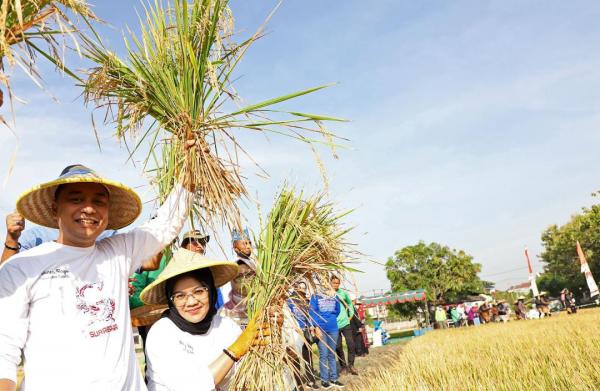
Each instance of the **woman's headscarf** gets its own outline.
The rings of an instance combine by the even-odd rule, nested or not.
[[[207,333],[209,329],[213,318],[217,311],[216,305],[217,295],[217,291],[214,282],[213,276],[210,269],[206,268],[188,272],[168,280],[165,285],[169,308],[162,314],[161,318],[168,318],[181,330],[189,333],[193,335],[202,335]],[[197,323],[189,322],[181,316],[171,299],[173,293],[173,289],[176,281],[187,276],[194,278],[209,289],[209,310],[204,319]]]

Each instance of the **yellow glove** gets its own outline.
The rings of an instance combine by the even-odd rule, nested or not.
[[[257,319],[260,313],[259,311],[250,321],[246,328],[233,344],[226,350],[234,357],[236,361],[242,358],[249,350],[251,346],[264,346],[269,344],[270,328],[269,323],[257,323]]]

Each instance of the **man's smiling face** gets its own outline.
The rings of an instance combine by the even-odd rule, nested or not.
[[[109,195],[107,189],[102,185],[95,183],[75,183],[63,185],[58,189],[53,206],[53,211],[57,219],[60,231],[59,238],[59,243],[77,247],[88,247],[93,245],[98,237],[106,228],[108,224],[109,206]]]

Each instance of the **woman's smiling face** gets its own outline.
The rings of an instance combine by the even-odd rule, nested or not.
[[[183,276],[176,281],[173,287],[173,292],[171,299],[180,316],[192,323],[199,323],[205,318],[208,313],[210,305],[210,289],[203,283],[191,276]]]

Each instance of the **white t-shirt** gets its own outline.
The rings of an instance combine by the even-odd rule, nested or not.
[[[146,260],[158,252],[175,238],[185,222],[191,194],[178,185],[159,210],[156,218],[129,232],[105,239],[88,248],[80,248],[49,242],[15,255],[0,267],[0,379],[9,379],[16,382],[17,367],[23,349],[25,379],[21,389],[29,391],[44,390],[110,391],[127,390],[146,390],[135,355],[128,300],[128,276]]]
[[[208,366],[229,346],[238,338],[241,333],[239,326],[232,320],[216,314],[213,319],[209,331],[203,335],[195,335],[182,331],[169,318],[163,318],[156,322],[149,331],[146,343],[146,350],[148,387],[149,391],[206,391],[215,389],[214,379]],[[226,384],[234,368],[222,382]]]

